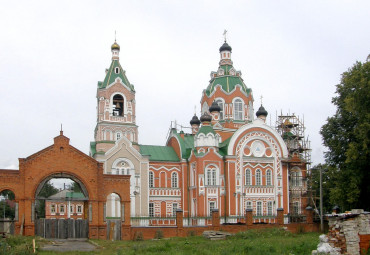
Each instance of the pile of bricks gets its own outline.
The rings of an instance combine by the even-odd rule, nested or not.
[[[370,213],[365,212],[361,209],[353,209],[350,213],[338,214],[329,215],[329,224],[328,241],[331,246],[340,249],[341,254],[345,254],[358,255],[362,252],[366,252],[369,247],[369,243],[365,241],[370,239]]]

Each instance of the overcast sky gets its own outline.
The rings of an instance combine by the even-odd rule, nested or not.
[[[335,107],[330,103],[335,91],[335,85],[339,83],[341,74],[358,61],[365,61],[370,51],[370,1],[211,1],[0,1],[0,117],[0,168],[18,169],[18,158],[26,157],[52,144],[55,136],[59,135],[60,124],[63,123],[64,134],[71,139],[71,144],[87,154],[96,123],[96,90],[98,81],[102,81],[111,62],[110,46],[114,41],[114,31],[117,30],[117,42],[121,45],[120,60],[130,82],[136,86],[137,122],[139,129],[139,143],[164,145],[171,121],[176,120],[187,127],[196,107],[199,114],[201,96],[210,79],[210,72],[218,70],[219,50],[223,42],[222,32],[228,29],[228,41],[233,49],[232,59],[237,70],[241,70],[246,85],[253,90],[256,110],[260,104],[259,96],[263,95],[263,104],[269,113],[268,122],[275,122],[276,111],[304,116],[307,134],[312,142],[312,158],[314,164],[323,162],[323,147],[319,131],[325,120],[335,112]]]

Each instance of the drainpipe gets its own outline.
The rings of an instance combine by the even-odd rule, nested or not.
[[[226,166],[226,158],[224,155],[223,159],[224,163],[224,169],[225,183],[224,181],[225,188],[225,192],[224,197],[225,195],[224,202],[225,203],[224,210],[224,223],[227,223],[227,203],[228,185],[227,187],[228,179],[228,170]]]
[[[188,159],[186,159],[187,169],[187,202],[188,208],[187,206],[188,211],[187,215],[188,221],[188,225],[189,227],[190,217],[190,201],[189,203],[190,197],[190,188],[189,184],[190,178],[189,163]]]

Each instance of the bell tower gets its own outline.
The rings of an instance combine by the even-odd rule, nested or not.
[[[97,159],[104,155],[109,149],[113,147],[116,141],[125,137],[135,145],[137,145],[138,139],[138,129],[136,122],[135,90],[133,84],[130,83],[126,76],[125,72],[121,66],[119,61],[120,45],[115,41],[111,47],[112,57],[112,61],[110,67],[105,72],[105,77],[103,81],[98,82],[97,95],[97,123],[94,134],[95,141],[90,143],[90,156],[91,156]]]

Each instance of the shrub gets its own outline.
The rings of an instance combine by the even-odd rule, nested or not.
[[[160,229],[158,229],[155,233],[155,234],[154,238],[157,239],[162,239],[164,236],[163,231]]]
[[[140,231],[136,232],[134,234],[133,240],[136,241],[143,241],[144,240],[143,235],[144,234]]]
[[[297,233],[300,234],[301,234],[305,233],[305,229],[304,225],[298,225],[297,229]]]
[[[187,232],[187,236],[196,236],[196,232],[193,230]]]

